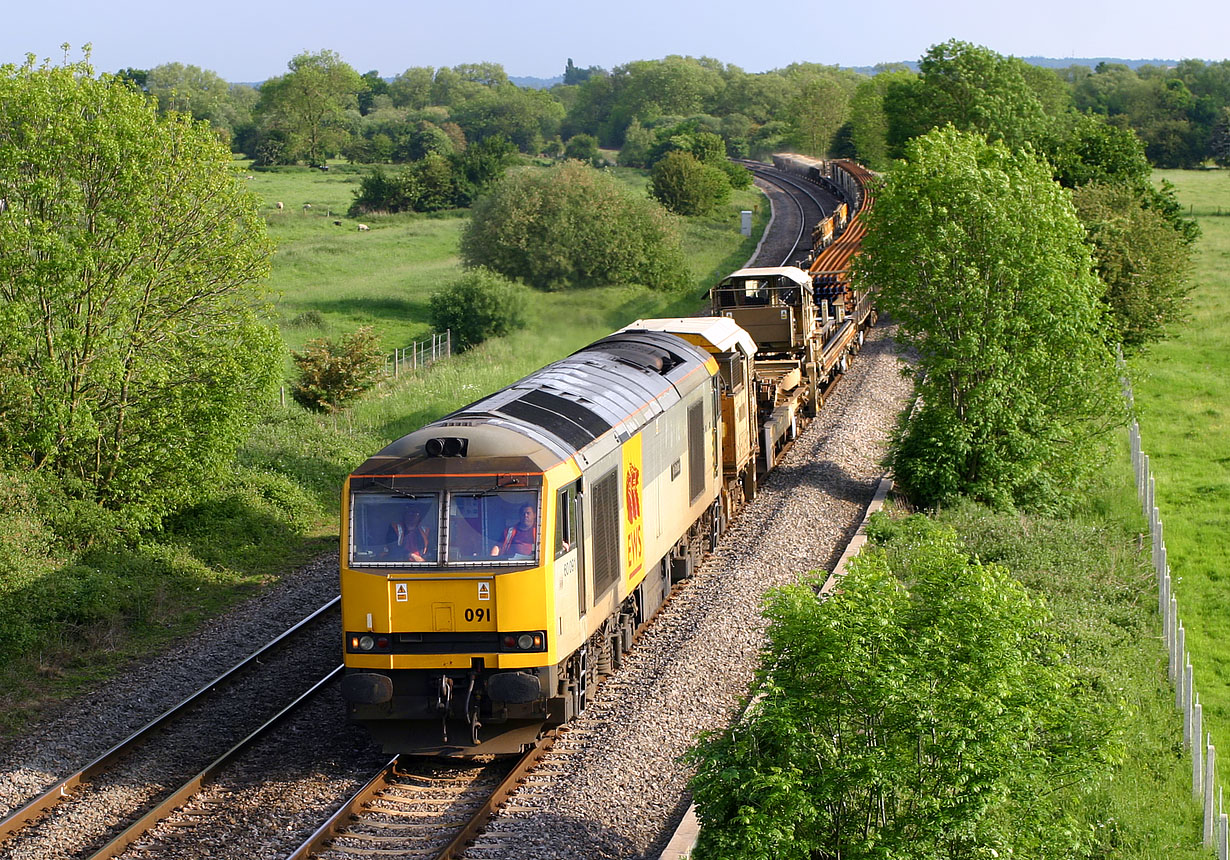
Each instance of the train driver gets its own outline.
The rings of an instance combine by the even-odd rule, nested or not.
[[[402,520],[390,525],[390,554],[398,560],[419,561],[428,560],[429,532],[426,526],[422,524],[422,511],[416,507],[409,507],[404,514]]]
[[[537,543],[536,510],[533,505],[526,504],[520,507],[518,522],[506,529],[502,542],[492,547],[491,557],[500,557],[511,560],[534,560]]]

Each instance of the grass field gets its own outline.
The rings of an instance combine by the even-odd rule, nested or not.
[[[1195,686],[1204,704],[1205,723],[1222,749],[1230,749],[1230,609],[1230,216],[1230,171],[1158,171],[1155,177],[1173,182],[1186,209],[1198,221],[1203,234],[1197,245],[1190,323],[1133,364],[1134,390],[1145,452],[1150,455],[1156,480],[1157,504],[1164,524],[1170,566],[1194,671]]]

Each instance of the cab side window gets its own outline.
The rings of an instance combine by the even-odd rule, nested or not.
[[[559,490],[557,494],[555,513],[555,557],[558,558],[573,549],[577,544],[579,511],[577,489],[578,485],[574,483]]]

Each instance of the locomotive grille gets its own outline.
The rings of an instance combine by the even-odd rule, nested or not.
[[[705,481],[705,451],[703,402],[699,401],[688,408],[689,479],[690,499],[693,504],[704,491]]]
[[[619,567],[619,515],[618,468],[595,482],[593,496],[594,548],[594,567],[595,597],[599,596],[617,580]]]

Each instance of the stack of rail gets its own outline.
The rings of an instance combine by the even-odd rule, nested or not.
[[[808,270],[818,288],[827,290],[842,302],[842,312],[823,334],[822,364],[826,373],[839,363],[873,311],[871,294],[868,290],[860,293],[851,287],[849,276],[850,262],[859,249],[866,230],[863,216],[874,203],[870,172],[860,165],[848,160],[837,160],[829,163],[830,175],[842,178],[834,183],[842,187],[844,197],[850,198],[854,214],[841,226],[835,239],[819,250]],[[844,202],[827,221],[844,222]]]

